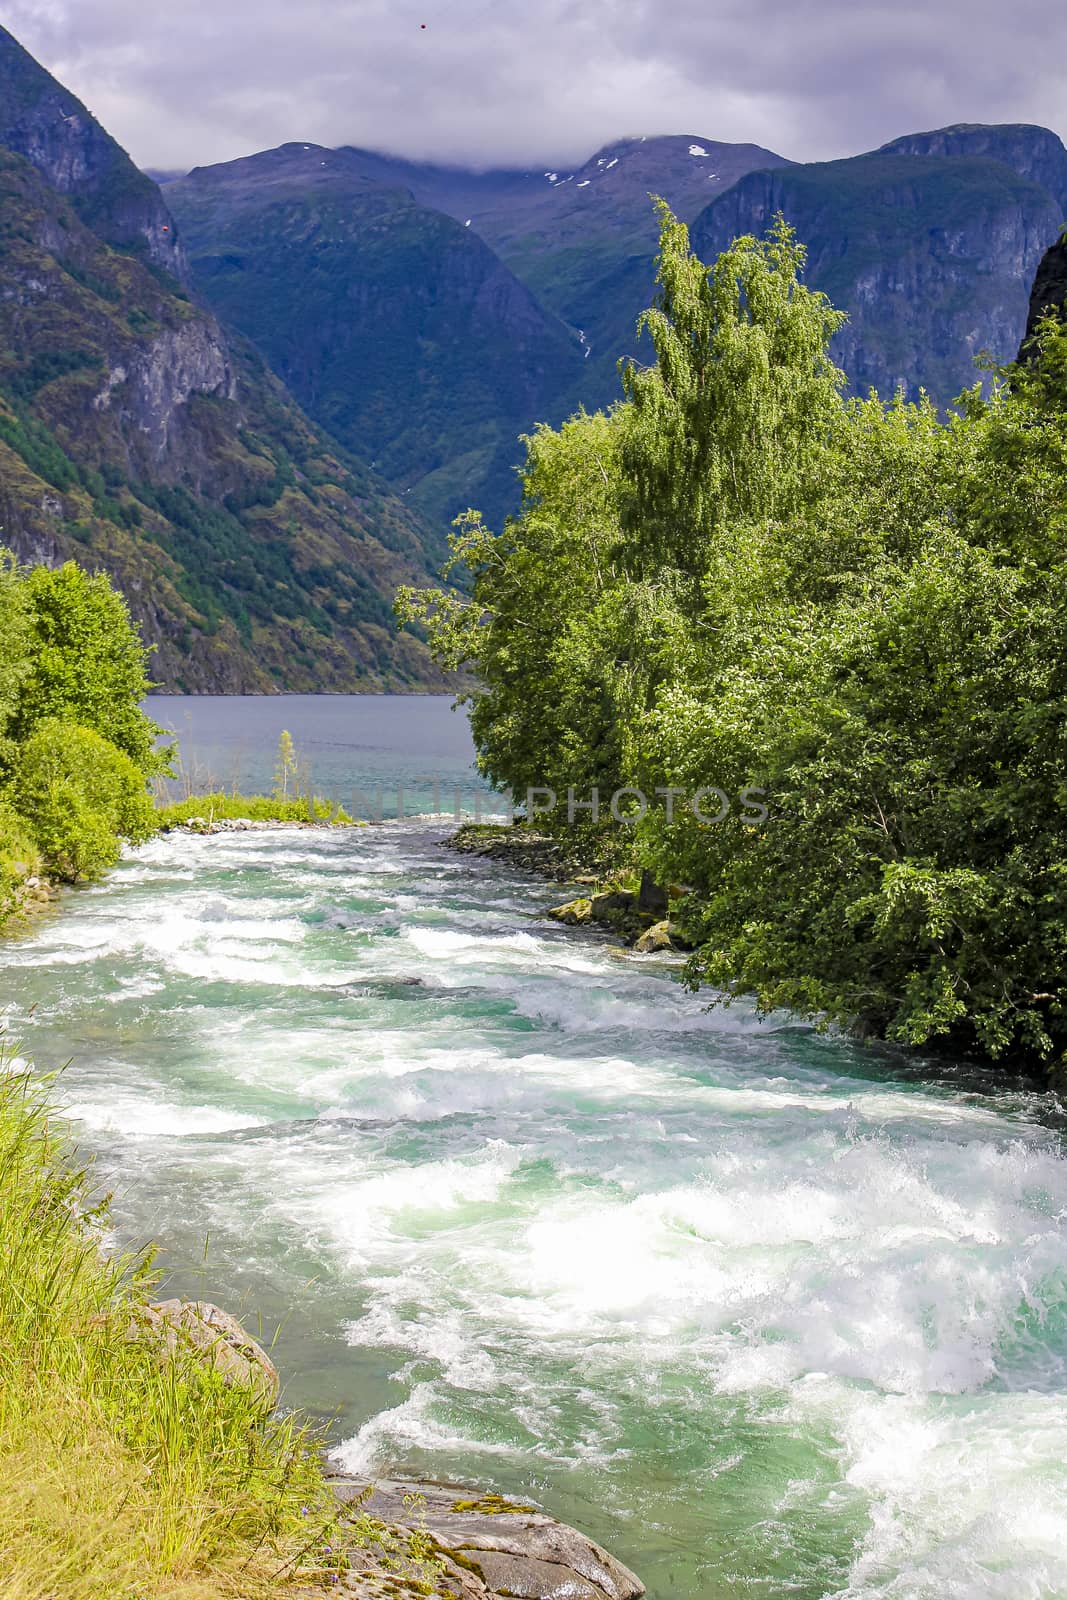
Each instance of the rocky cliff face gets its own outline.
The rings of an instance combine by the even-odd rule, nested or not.
[[[975,155],[876,154],[750,175],[704,211],[692,227],[693,244],[710,261],[740,233],[763,233],[780,210],[809,248],[807,280],[849,313],[849,322],[835,340],[834,353],[858,393],[873,387],[886,397],[900,387],[913,399],[922,386],[943,405],[979,376],[973,361],[984,350],[1003,363],[1013,358],[1025,320],[1028,292],[1037,262],[1058,226],[1060,205],[1045,188],[1002,162]]]
[[[957,124],[943,129],[903,136],[881,147],[877,154],[977,158],[998,161],[1047,191],[1067,217],[1067,150],[1057,135],[1041,126],[1022,124],[997,125]]]
[[[0,121],[13,145],[0,148],[0,540],[21,558],[54,564],[71,557],[107,571],[125,592],[152,645],[157,678],[168,688],[218,691],[352,689],[441,683],[421,644],[396,635],[389,606],[397,582],[422,580],[436,557],[435,537],[361,463],[319,432],[249,347],[230,338],[177,281],[173,244],[155,252],[152,230],[170,215],[158,194],[91,118],[5,35],[0,38],[0,74],[6,91]]]
[[[28,159],[55,191],[70,198],[76,213],[108,242],[121,248],[135,248],[182,281],[187,270],[176,226],[155,184],[145,177],[83,105],[34,60],[8,31],[0,27],[0,145]]]
[[[1035,333],[1040,320],[1051,313],[1058,315],[1061,321],[1067,323],[1067,232],[1063,232],[1055,244],[1050,247],[1040,261],[1031,292],[1025,332],[1019,354],[1019,360],[1025,360],[1028,354],[1027,345]]]

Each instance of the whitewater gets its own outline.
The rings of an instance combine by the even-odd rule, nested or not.
[[[925,1078],[912,1062],[738,1007],[714,1011],[678,985],[671,958],[642,958],[542,917],[558,890],[445,849],[446,824],[426,819],[358,829],[163,837],[132,853],[105,883],[69,894],[59,915],[0,951],[0,1000],[9,1030],[43,1070],[64,1067],[57,1092],[114,1196],[114,1238],[123,1245],[159,1240],[168,1285],[221,1299],[276,1341],[287,1401],[331,1420],[337,1458],[350,1470],[443,1477],[537,1500],[605,1543],[642,1575],[654,1600],[765,1596],[1022,1600],[1067,1595],[1067,1168],[1058,1114],[1048,1098],[1015,1086],[994,1092],[965,1075]]]

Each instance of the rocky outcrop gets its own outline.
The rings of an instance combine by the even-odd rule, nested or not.
[[[156,461],[165,460],[180,412],[195,395],[208,395],[233,401],[237,398],[236,380],[226,347],[213,320],[197,317],[161,333],[139,353],[127,378],[122,367],[114,374],[125,387],[131,420],[148,438]],[[110,389],[105,389],[105,403],[109,403]]]
[[[577,897],[554,907],[550,908],[547,914],[551,919],[567,926],[583,926],[593,922],[593,907],[591,899],[584,897]]]
[[[1045,253],[1038,267],[1031,292],[1026,329],[1019,356],[1022,361],[1033,358],[1033,350],[1028,348],[1029,341],[1033,338],[1040,320],[1051,313],[1058,315],[1061,321],[1067,322],[1067,231]]]
[[[332,1483],[338,1500],[385,1524],[395,1535],[420,1536],[432,1544],[438,1568],[434,1593],[457,1600],[493,1600],[497,1597],[519,1597],[523,1600],[636,1600],[646,1592],[639,1578],[590,1538],[529,1505],[514,1504],[480,1490],[417,1482],[385,1481],[374,1484],[338,1476]],[[349,1572],[340,1580],[348,1592],[370,1600],[404,1591],[393,1549],[363,1542],[348,1553]]]
[[[638,938],[634,947],[638,954],[649,954],[670,951],[675,948],[672,933],[671,925],[668,920],[663,920],[652,925]]]
[[[511,825],[470,823],[462,825],[447,841],[447,847],[462,853],[500,862],[556,882],[597,883],[609,872],[606,864],[589,859],[590,852],[580,844],[538,832],[536,827],[521,822]]]

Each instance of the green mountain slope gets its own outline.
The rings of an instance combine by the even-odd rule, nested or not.
[[[780,209],[809,248],[807,281],[826,292],[851,319],[834,340],[833,353],[859,393],[873,386],[886,395],[900,387],[913,397],[921,385],[942,404],[975,380],[974,358],[986,349],[1002,362],[1013,358],[1025,323],[1029,291],[1038,260],[1063,221],[1060,200],[1011,164],[1028,165],[1029,146],[1010,128],[1002,144],[993,137],[999,130],[982,128],[969,143],[1002,155],[938,153],[956,147],[932,134],[897,142],[914,146],[914,153],[871,155],[750,175],[704,210],[692,226],[693,245],[709,261],[738,234],[763,232]],[[1037,129],[1042,145],[1055,137]]]
[[[369,451],[381,472],[442,524],[473,501],[491,508],[513,502],[518,433],[557,411],[558,396],[574,382],[583,361],[579,339],[542,308],[476,233],[448,216],[416,203],[408,192],[365,177],[357,155],[304,144],[292,144],[250,158],[195,171],[166,190],[189,247],[196,283],[223,320],[251,338],[308,411],[340,441]]]
[[[512,270],[567,324],[580,330],[587,362],[566,398],[566,410],[581,402],[593,407],[608,403],[619,394],[617,363],[624,355],[648,359],[649,350],[634,337],[637,318],[652,300],[658,223],[649,195],[661,195],[686,222],[753,170],[789,166],[787,159],[757,145],[731,144],[691,135],[622,139],[604,147],[573,172],[539,173],[537,183],[519,193],[509,190],[495,195],[490,185],[472,214],[472,226],[478,229]]]
[[[0,149],[0,535],[20,558],[53,564],[70,557],[107,571],[126,594],[148,640],[157,646],[154,669],[165,687],[186,690],[342,689],[415,686],[441,682],[420,643],[397,638],[389,610],[396,582],[424,573],[437,559],[440,541],[369,471],[311,423],[253,350],[225,338],[213,316],[194,302],[176,274],[185,270],[175,224],[155,187],[140,176],[103,129],[0,29],[0,79],[8,92],[0,128],[13,143]]]

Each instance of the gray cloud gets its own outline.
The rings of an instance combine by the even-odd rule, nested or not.
[[[143,0],[10,0],[2,10],[4,24],[87,104],[142,165],[182,168],[242,155],[292,139],[363,145],[414,157],[477,164],[575,163],[622,134],[679,133],[758,143],[800,160],[857,153],[903,133],[959,121],[1028,121],[1062,130],[1062,63],[1067,57],[1067,9],[1051,0],[894,0],[798,0],[790,7],[764,0],[448,0],[186,0],[182,6],[147,7]]]

